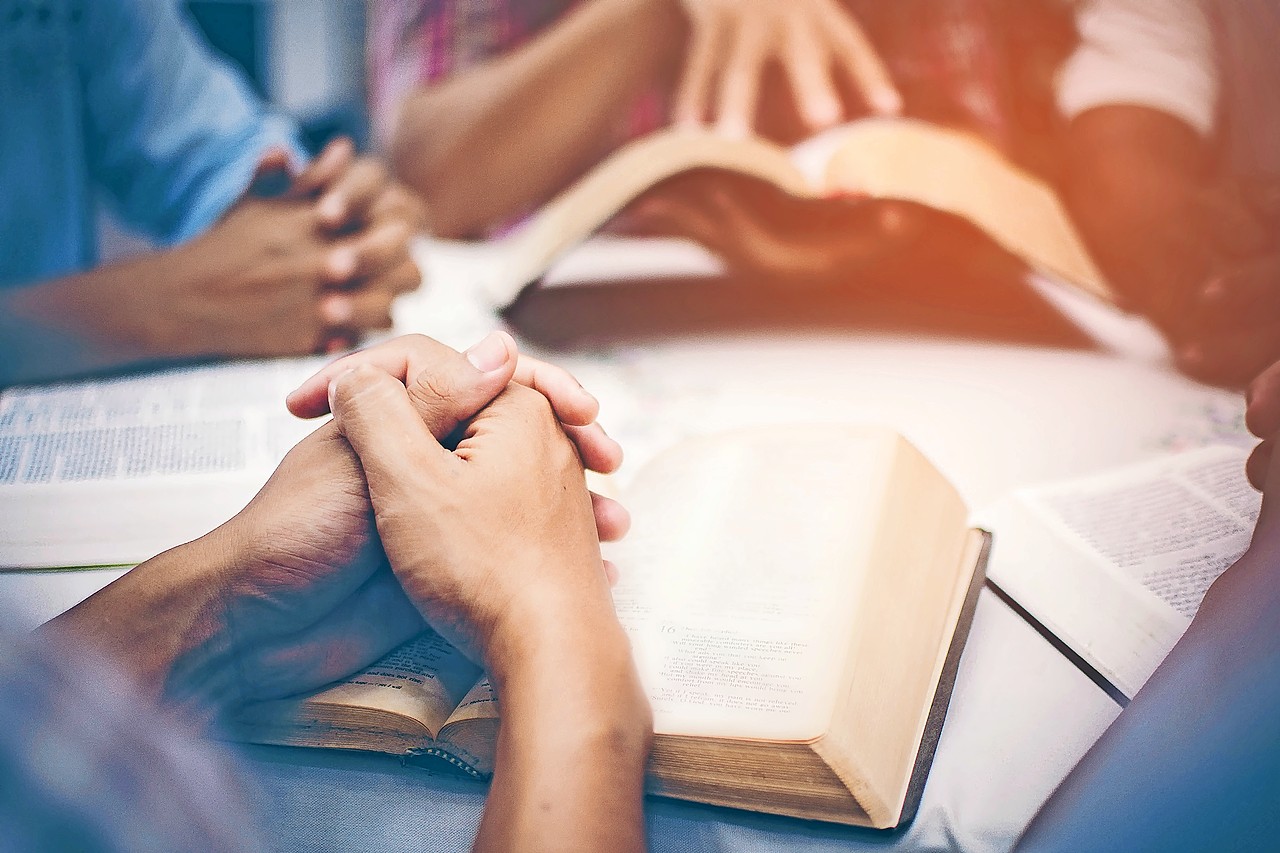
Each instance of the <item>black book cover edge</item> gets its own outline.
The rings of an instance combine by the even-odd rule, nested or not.
[[[960,662],[972,624],[980,594],[985,584],[987,567],[993,543],[992,533],[979,529],[982,540],[969,586],[956,625],[925,725],[899,821],[895,826],[871,832],[889,834],[905,830],[916,817],[944,725]],[[452,771],[486,781],[490,776],[478,772],[446,751],[436,748],[410,749],[402,758],[402,762],[430,764],[436,762],[445,762]]]
[[[945,722],[961,659],[971,628],[980,594],[984,586],[993,540],[992,533],[981,529],[982,541],[972,578],[952,638],[927,719],[902,811],[897,825],[885,831],[896,832],[906,828],[916,817]]]

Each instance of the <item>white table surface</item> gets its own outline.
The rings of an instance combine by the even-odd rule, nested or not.
[[[793,336],[726,336],[558,355],[602,401],[602,421],[629,451],[620,484],[655,451],[685,436],[749,424],[868,420],[890,424],[909,437],[956,483],[972,507],[983,507],[1015,487],[1092,471],[1217,441],[1243,442],[1240,398],[1181,379],[1162,366],[1103,354],[892,334]],[[1031,815],[1120,710],[1115,704],[988,590],[983,592],[919,818],[905,833],[883,835],[656,800],[649,807],[651,843],[656,850],[718,850],[1007,849]],[[282,850],[377,850],[468,849],[483,801],[483,789],[471,783],[400,767],[394,759],[303,750],[255,748],[247,751],[265,824]],[[120,574],[119,569],[63,572],[0,573],[0,594],[31,627],[71,606]],[[463,346],[496,321],[483,307],[459,302],[461,275],[443,284],[438,285],[401,307],[399,327],[424,331]]]

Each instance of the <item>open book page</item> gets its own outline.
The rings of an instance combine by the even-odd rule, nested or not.
[[[1213,447],[1078,481],[1021,491],[985,514],[996,531],[996,547],[989,575],[1002,589],[1127,696],[1134,696],[1187,628],[1210,584],[1247,549],[1260,506],[1260,496],[1248,485],[1244,471],[1245,452],[1237,448]]]
[[[459,702],[438,734],[441,748],[454,757],[463,761],[474,771],[480,774],[493,773],[499,723],[499,709],[496,695],[489,678],[485,676],[478,680]]]
[[[861,192],[873,197],[911,201],[964,218],[980,228],[1004,248],[1040,271],[1066,280],[1101,300],[1114,303],[1114,296],[1074,228],[1064,208],[1048,184],[1014,166],[989,145],[970,135],[910,119],[862,121],[848,127],[838,145],[831,146],[823,183],[827,189]],[[814,150],[801,149],[811,162]]]
[[[0,395],[0,514],[7,520],[0,546],[0,567],[55,567],[135,563],[203,534],[242,509],[290,448],[317,426],[297,419],[284,408],[284,396],[324,363],[317,359],[287,359],[172,370],[120,378],[11,389]]]
[[[839,677],[864,579],[866,545],[874,539],[875,505],[887,475],[882,432],[837,426],[799,427],[782,442],[777,429],[751,430],[683,442],[646,464],[624,496],[634,516],[630,535],[605,553],[619,565],[621,578],[614,594],[617,611],[633,642],[641,677],[653,704],[657,733],[804,740],[823,734],[833,714]]]
[[[992,148],[972,135],[909,119],[866,119],[823,133],[789,151],[762,139],[730,140],[708,131],[673,129],[661,131],[627,145],[539,211],[523,228],[501,242],[500,261],[487,268],[477,285],[493,306],[507,306],[530,283],[640,194],[669,177],[698,168],[725,169],[767,181],[800,198],[850,194],[914,202],[968,219],[1008,250],[1042,272],[1066,280],[1101,300],[1114,301],[1108,286],[1074,230],[1062,205],[1048,184],[1013,166]]]
[[[341,709],[372,709],[416,721],[433,737],[438,734],[454,710],[476,683],[481,670],[465,656],[432,631],[428,630],[390,653],[366,669],[330,687],[302,699],[281,700],[250,707],[242,716],[242,721],[249,726],[279,721],[290,724],[318,718],[330,726],[342,721],[355,726],[356,716],[342,716]]]

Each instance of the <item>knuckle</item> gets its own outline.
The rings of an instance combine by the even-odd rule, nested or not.
[[[433,409],[439,406],[442,401],[450,400],[457,396],[459,389],[455,378],[444,371],[429,369],[421,372],[415,379],[408,389],[410,397],[419,408]]]
[[[386,380],[391,379],[385,372],[369,364],[357,364],[332,381],[332,404],[339,408],[357,403],[359,399],[370,393],[375,393],[381,390]]]

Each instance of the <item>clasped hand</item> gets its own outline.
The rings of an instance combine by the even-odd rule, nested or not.
[[[277,149],[267,152],[260,161],[255,186],[283,176],[289,185],[283,193],[267,197],[251,189],[211,230],[182,248],[187,275],[174,279],[147,312],[154,317],[151,328],[141,330],[156,352],[172,355],[264,356],[295,355],[353,345],[363,332],[391,327],[391,304],[398,295],[418,288],[422,275],[410,255],[410,240],[425,228],[423,207],[408,190],[393,182],[378,160],[357,156],[350,140],[337,139],[297,175],[290,175],[287,155]]]
[[[224,710],[242,702],[305,693],[368,665],[430,624],[481,662],[502,665],[489,657],[495,640],[530,620],[613,614],[598,540],[620,537],[628,525],[627,513],[615,502],[587,493],[582,465],[607,473],[621,463],[621,450],[595,422],[599,404],[565,371],[518,354],[510,337],[496,332],[463,355],[422,336],[402,338],[338,360],[290,394],[287,405],[300,416],[336,415],[292,450],[257,496],[234,518],[201,539],[148,561],[52,623],[46,630],[71,632],[113,654],[146,689],[177,703]]]

